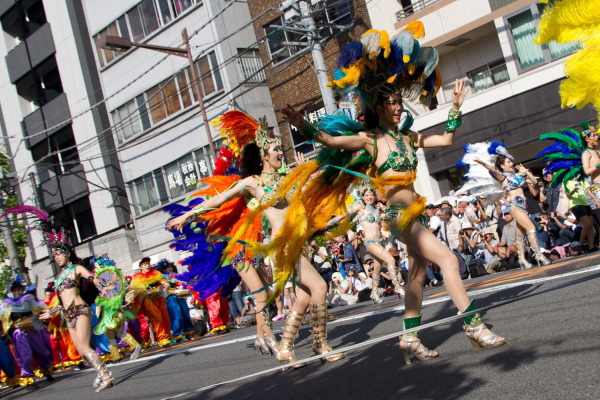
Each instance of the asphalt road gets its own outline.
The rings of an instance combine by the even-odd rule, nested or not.
[[[396,337],[402,326],[403,304],[396,298],[387,298],[381,306],[365,303],[330,310],[338,318],[327,326],[330,343],[336,349],[351,346],[343,361],[322,364],[317,360],[311,361],[307,367],[292,371],[272,370],[278,365],[274,357],[260,354],[252,348],[254,329],[249,327],[220,336],[207,337],[155,353],[143,353],[141,358],[133,362],[126,361],[110,366],[117,385],[96,395],[91,385],[95,375],[91,370],[60,372],[52,383],[41,380],[37,389],[1,389],[1,399],[167,399],[379,399],[398,398],[423,399],[600,399],[600,338],[599,334],[600,260],[599,256],[587,256],[525,271],[510,271],[466,281],[470,296],[476,299],[479,307],[498,305],[484,313],[484,321],[497,333],[507,338],[507,344],[495,349],[474,351],[462,330],[460,321],[447,322],[422,330],[420,336],[424,343],[440,353],[440,357],[430,362],[404,365]],[[434,322],[457,314],[442,287],[424,291],[423,323]],[[296,343],[296,355],[300,358],[312,357],[309,327],[303,326]],[[274,324],[275,329],[282,329],[282,321]]]

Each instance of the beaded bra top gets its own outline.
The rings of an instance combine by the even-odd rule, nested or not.
[[[255,176],[258,181],[258,185],[263,188],[263,195],[260,201],[261,204],[269,202],[273,199],[286,176],[278,172],[274,173],[267,173],[263,172],[260,176]],[[277,199],[273,206],[281,205],[283,199]]]
[[[408,131],[393,131],[387,130],[382,127],[378,128],[393,138],[398,150],[399,151],[391,151],[387,159],[379,168],[379,175],[390,169],[397,171],[414,171],[417,167],[418,163],[418,159],[414,145],[414,140]],[[407,134],[410,140],[410,151],[405,144],[404,138]],[[374,143],[374,154],[376,154],[377,143],[375,136]]]
[[[525,179],[525,174],[523,173],[506,172],[502,172],[505,178],[502,182],[506,182],[505,189],[508,192],[518,189],[522,189],[526,186]]]
[[[58,294],[60,294],[66,290],[74,288],[80,288],[80,286],[75,279],[72,279],[72,278],[68,276],[64,278],[64,279],[56,289]]]
[[[372,205],[368,205],[367,208],[370,212],[365,214],[364,215],[362,220],[368,223],[379,223],[381,222],[381,218],[377,211]]]

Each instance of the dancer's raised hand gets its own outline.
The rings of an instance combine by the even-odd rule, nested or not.
[[[461,79],[456,79],[454,87],[452,93],[452,109],[459,110],[462,105],[467,94],[469,90],[465,83],[465,78]]]
[[[287,120],[290,124],[299,129],[303,127],[306,123],[306,122],[302,114],[292,106],[288,104],[279,111],[283,114],[285,120]]]

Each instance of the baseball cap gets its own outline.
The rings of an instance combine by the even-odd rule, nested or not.
[[[511,206],[509,205],[503,205],[502,204],[501,209],[502,214],[510,213]]]

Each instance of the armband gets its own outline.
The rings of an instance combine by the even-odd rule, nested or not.
[[[307,121],[305,121],[305,125],[301,128],[299,130],[308,140],[313,141],[318,131],[318,129],[311,123]]]
[[[447,132],[455,130],[462,125],[462,111],[458,110],[451,110],[453,109],[449,110],[448,117],[445,129],[446,133]]]
[[[193,215],[196,216],[201,214],[205,212],[204,208],[202,204],[200,204],[192,209],[193,211]],[[226,195],[224,196],[227,198],[228,198]]]

